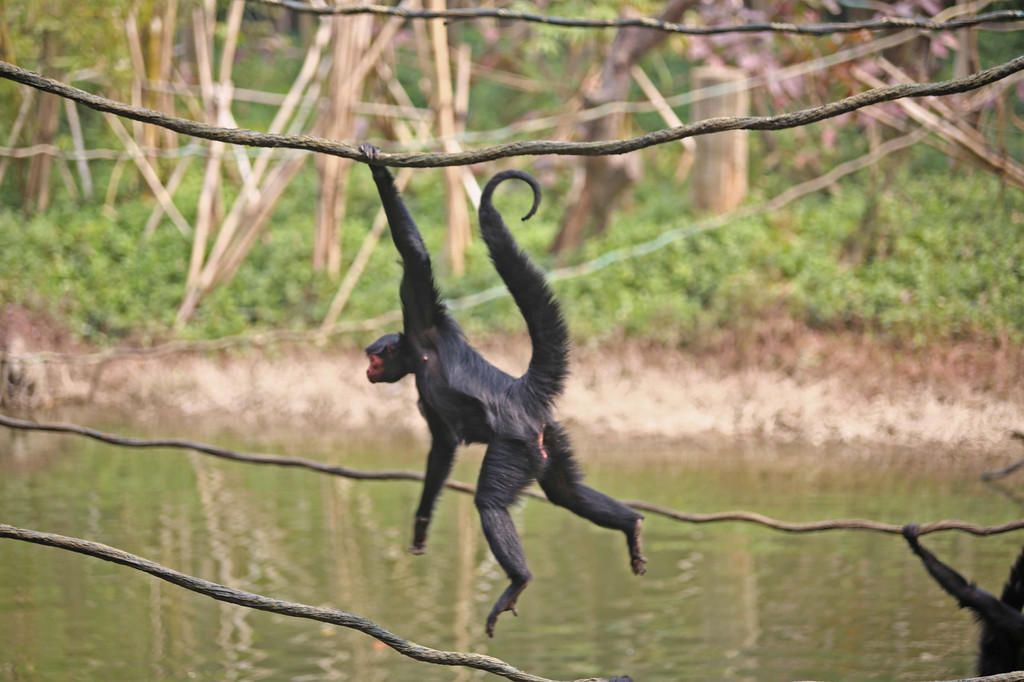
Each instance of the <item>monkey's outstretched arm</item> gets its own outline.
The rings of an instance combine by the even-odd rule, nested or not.
[[[422,410],[432,436],[432,444],[428,456],[426,473],[420,501],[415,517],[413,539],[408,551],[414,554],[425,553],[428,530],[437,498],[451,470],[458,439],[436,412],[424,405]]]
[[[1001,618],[1006,605],[991,594],[969,582],[959,573],[939,560],[927,549],[920,544],[918,539],[919,529],[918,524],[908,524],[902,528],[902,533],[913,551],[922,561],[929,574],[952,596],[956,599],[960,607],[970,609],[984,619],[989,621]]]
[[[404,271],[400,292],[406,326],[406,333],[422,331],[437,324],[447,314],[433,276],[430,257],[416,224],[402,199],[389,169],[372,163],[380,151],[372,145],[364,143],[360,148],[367,158],[389,224],[391,236],[402,259]]]

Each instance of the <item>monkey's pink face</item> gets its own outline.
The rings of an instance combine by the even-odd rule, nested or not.
[[[382,337],[366,348],[365,352],[370,364],[366,371],[367,378],[372,383],[395,383],[408,373],[402,352],[403,344],[402,336],[398,334],[389,334]]]
[[[372,383],[376,383],[386,381],[387,366],[384,360],[380,355],[372,354],[368,354],[370,364],[366,371],[367,378]]]

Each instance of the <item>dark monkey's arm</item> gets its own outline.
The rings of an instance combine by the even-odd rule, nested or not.
[[[402,199],[388,167],[371,164],[379,152],[375,146],[364,144],[361,149],[371,162],[369,165],[386,215],[393,241],[402,259],[403,271],[400,293],[406,335],[416,335],[434,326],[448,315],[432,273],[431,259],[415,222]]]
[[[959,573],[942,562],[918,542],[919,526],[915,524],[908,524],[902,528],[902,533],[913,551],[922,561],[927,571],[943,589],[957,600],[960,607],[970,609],[983,618],[998,618],[1006,606],[996,597],[969,582]]]

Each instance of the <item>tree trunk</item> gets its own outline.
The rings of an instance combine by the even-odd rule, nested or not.
[[[219,80],[215,88],[213,81],[213,67],[214,53],[210,41],[215,31],[216,20],[213,3],[207,3],[205,12],[197,9],[194,14],[194,22],[197,30],[195,39],[200,77],[204,93],[204,101],[209,122],[218,125],[226,125],[233,95],[232,68],[245,4],[238,0],[234,0],[230,6],[226,29],[226,37],[222,50]],[[210,143],[210,152],[204,173],[204,179],[197,207],[196,225],[188,271],[186,289],[192,289],[196,287],[203,268],[209,236],[221,215],[222,159],[226,146],[224,142],[214,141]]]
[[[563,217],[561,229],[552,246],[554,252],[563,253],[576,248],[590,235],[600,234],[606,229],[610,215],[622,191],[638,179],[641,173],[640,161],[636,153],[616,156],[588,157],[582,163],[566,213]],[[608,49],[597,86],[584,93],[585,108],[593,108],[609,102],[626,99],[631,81],[630,68],[648,51],[662,42],[669,34],[652,29],[629,27],[620,29]],[[625,114],[618,113],[588,122],[583,129],[583,140],[590,141],[620,138],[626,125]],[[658,19],[676,23],[687,9],[697,4],[697,0],[670,0]]]
[[[50,181],[53,157],[49,154],[39,154],[31,158],[26,189],[26,208],[34,203],[36,212],[41,213],[47,210],[50,198]],[[60,98],[55,95],[45,95],[40,98],[37,114],[37,126],[33,145],[50,145],[54,143],[58,126],[58,118],[60,103]]]
[[[337,17],[332,19],[334,36],[333,62],[323,127],[326,138],[337,140],[353,139],[355,131],[354,106],[361,96],[366,69],[356,69],[370,42],[372,31],[372,17],[363,15],[350,17]],[[334,278],[339,277],[341,265],[341,229],[344,219],[348,180],[353,161],[330,155],[318,155],[316,159],[320,180],[320,190],[317,207],[316,228],[312,261],[314,270],[325,271]]]
[[[748,186],[748,131],[734,130],[696,137],[696,156],[692,189],[693,204],[695,209],[720,214],[738,207],[745,199]],[[693,119],[698,121],[716,117],[742,117],[749,113],[749,93],[746,89],[697,100],[693,107]],[[746,79],[745,73],[738,69],[723,67],[701,67],[693,70],[693,87],[696,91]]]
[[[435,105],[440,136],[446,140],[446,151],[453,151],[450,140],[456,133],[456,106],[452,83],[452,75],[447,26],[442,21],[430,21],[430,32],[435,66],[436,94]],[[470,241],[471,234],[469,213],[461,182],[462,168],[450,166],[443,169],[445,181],[448,230],[447,239],[447,253],[452,273],[460,277],[465,271],[465,251]],[[446,7],[446,0],[430,0],[427,4],[429,9],[443,11]]]
[[[158,59],[157,80],[162,83],[168,83],[172,82],[173,54],[177,29],[178,0],[169,0],[164,10],[164,16],[161,24],[162,32],[160,49]],[[157,99],[157,109],[169,115],[175,115],[174,96],[169,92],[162,92]],[[177,147],[177,134],[167,129],[160,129],[163,137],[163,146],[168,149],[173,149]]]
[[[52,165],[52,157],[48,154],[40,154],[31,157],[25,188],[24,207],[27,212],[34,203],[36,212],[43,212],[47,209],[50,197],[50,180]],[[54,143],[58,126],[60,98],[54,95],[43,95],[39,100],[35,118],[35,130],[33,145],[49,145]],[[50,33],[44,33],[42,52],[44,56],[43,63],[52,62],[55,51]]]

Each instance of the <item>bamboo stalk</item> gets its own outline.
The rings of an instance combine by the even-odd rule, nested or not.
[[[386,216],[383,209],[379,209],[367,234],[339,286],[320,327],[320,342],[324,341],[337,322],[384,232],[387,225]],[[390,48],[389,54],[394,57],[393,36],[401,26],[401,22],[389,20],[367,57],[362,63],[376,69],[397,103],[404,109],[412,108],[412,101],[393,73],[384,56],[383,49]],[[395,133],[400,142],[407,143],[415,138],[425,143],[430,137],[430,126],[428,121],[417,118],[417,135],[414,137],[405,121],[396,121]],[[396,176],[396,185],[399,191],[403,190],[411,177],[411,169],[401,169]],[[416,6],[415,0],[411,0],[401,6]],[[465,99],[468,108],[468,95]]]
[[[190,156],[184,156],[178,162],[167,183],[166,188],[169,197],[173,197],[185,176],[186,171],[194,157]],[[152,235],[165,213],[163,205],[158,202],[151,213],[143,232],[143,236],[148,237]]]
[[[219,141],[213,141],[210,145],[210,153],[205,166],[203,183],[197,205],[195,235],[193,240],[185,288],[187,293],[196,288],[198,279],[203,267],[207,242],[213,221],[220,178],[220,161],[225,145]],[[213,75],[212,52],[210,43],[211,25],[209,2],[206,9],[195,9],[193,13],[193,24],[197,71],[201,88],[206,120],[216,122],[216,96],[213,84]]]
[[[104,117],[124,145],[157,199],[183,236],[190,236],[192,232],[191,226],[176,207],[161,182],[157,174],[147,160],[138,145],[116,115],[105,113]]]
[[[991,149],[986,142],[971,129],[965,129],[956,124],[955,119],[947,120],[918,103],[904,100],[897,100],[897,104],[913,119],[937,135],[962,147],[976,158],[992,168],[1003,173],[1005,177],[1019,187],[1024,187],[1024,169],[1007,157]],[[851,75],[873,88],[883,87],[882,81],[858,67],[851,67]]]
[[[391,45],[403,22],[392,17],[384,26],[376,39],[368,49],[364,49],[370,30],[370,22],[350,23],[336,26],[336,45],[344,44],[347,49],[341,50],[336,49],[333,68],[336,75],[348,75],[340,85],[332,79],[332,129],[328,136],[338,140],[353,136],[355,120],[354,104],[358,101],[366,76],[378,61],[385,48]],[[351,170],[351,161],[329,157],[320,161],[322,188],[319,209],[316,246],[314,250],[314,268],[325,269],[333,276],[338,276],[341,264],[340,234],[336,233],[344,218],[347,183],[346,179]]]
[[[346,306],[351,294],[363,273],[377,244],[383,235],[387,222],[383,209],[379,209],[372,224],[370,231],[364,239],[357,254],[350,265],[331,303],[328,311],[320,327],[321,339],[325,340]],[[399,171],[395,181],[399,191],[403,190],[412,174],[411,169],[406,168]]]
[[[416,21],[411,24],[414,37],[413,44],[415,49],[420,77],[419,84],[422,92],[428,101],[434,100],[435,96],[436,84],[427,76],[432,70],[431,44],[429,30],[430,22],[422,21]],[[414,4],[409,8],[418,9],[423,7],[424,0],[414,0]]]
[[[222,51],[217,92],[217,125],[235,128],[239,127],[233,116],[231,109],[234,98],[234,85],[232,77],[234,63],[245,5],[244,0],[233,0],[229,10],[226,26],[225,44]],[[243,180],[248,177],[252,170],[249,160],[243,149],[234,144],[231,149]]]
[[[145,82],[159,78],[160,74],[163,30],[163,18],[155,12],[150,21],[146,35],[146,53],[145,70],[136,74],[137,76],[141,75],[138,85],[140,96],[144,98],[147,107],[160,109],[158,98],[154,93],[147,92],[143,87]],[[143,146],[148,149],[155,149],[159,147],[161,132],[158,128],[147,126],[143,128]],[[151,156],[151,162],[155,161]]]
[[[59,173],[73,201],[77,201],[81,195],[76,182],[73,175],[70,170],[66,159],[58,159],[56,164]]]
[[[64,100],[65,110],[75,150],[80,154],[76,163],[81,181],[84,195],[90,200],[93,196],[93,182],[88,163],[84,155],[85,151],[84,138],[76,103],[70,100]]]
[[[133,7],[126,19],[125,28],[128,45],[133,68],[133,78],[131,88],[131,102],[133,106],[142,107],[142,101],[141,74],[145,74],[145,62],[141,46],[141,39],[138,28],[137,19],[137,10]],[[132,130],[134,138],[138,140],[142,138],[143,125],[137,121],[132,121]]]
[[[465,132],[468,116],[472,67],[471,56],[473,51],[468,43],[459,43],[456,52],[456,68],[455,87],[453,99],[454,128],[456,135]],[[462,167],[460,171],[460,179],[467,196],[474,207],[478,207],[482,192],[471,170],[467,167]],[[449,151],[460,151],[461,147],[453,138]],[[472,231],[467,224],[467,229],[471,237]]]
[[[223,223],[195,288],[189,289],[176,315],[176,324],[182,324],[191,318],[202,297],[227,276],[225,262],[229,253],[235,258],[232,247],[242,220],[249,215],[252,205],[248,199],[256,188],[271,160],[274,150],[263,148],[247,181],[248,189],[240,193]],[[271,124],[270,131],[275,134],[280,132],[294,115],[293,124],[297,131],[302,129],[305,117],[309,114],[310,108],[295,111],[303,100],[303,92],[308,89],[314,99],[318,96],[319,88],[317,78],[322,77],[323,50],[331,36],[330,26],[327,20],[321,20],[298,76]],[[255,191],[256,195],[262,197],[262,191]],[[288,163],[286,158],[281,164]]]
[[[437,111],[437,119],[440,136],[445,140],[446,151],[456,151],[447,146],[453,145],[456,132],[451,63],[447,28],[443,22],[436,20],[429,22],[435,70],[436,96],[434,100]],[[458,169],[449,167],[444,169],[448,228],[447,239],[447,254],[453,274],[460,276],[465,273],[465,251],[470,240],[470,229],[468,212],[461,188],[461,173]],[[442,11],[446,9],[446,0],[429,0],[428,9]]]
[[[386,61],[380,60],[376,67],[381,79],[386,85],[391,95],[402,109],[411,111],[415,108],[411,98],[395,75],[394,70]],[[407,117],[416,122],[416,133],[411,133],[408,121],[400,120],[396,121],[395,130],[401,142],[407,142],[413,139],[429,139],[428,133],[436,120],[436,112],[430,111],[431,117]],[[404,139],[401,131],[405,131]]]
[[[104,214],[108,216],[116,214],[114,206],[121,176],[127,163],[126,159],[120,158],[115,163],[110,175],[103,208]]]
[[[189,117],[195,120],[206,120],[207,116],[202,99],[203,94],[203,90],[202,86],[186,86],[184,83],[184,77],[179,68],[174,68],[173,72],[176,79],[173,83],[168,86],[171,93],[181,96],[188,111]],[[194,20],[192,24],[194,35]]]
[[[29,166],[28,179],[26,185],[26,194],[29,199],[35,201],[37,210],[43,213],[48,207],[50,196],[50,181],[53,157],[48,155],[32,158]],[[36,113],[37,126],[36,135],[36,143],[52,144],[55,138],[58,125],[59,103],[50,97],[42,98]]]
[[[703,136],[696,140],[696,155],[695,171],[691,186],[692,206],[698,211],[724,212],[735,208],[743,203],[747,195],[749,182],[748,175],[749,159],[748,142],[749,134],[746,130],[725,131],[718,135]],[[738,118],[749,114],[749,90],[735,88],[734,91],[695,103],[691,113],[695,118],[703,120],[727,117]],[[745,80],[745,73],[740,69],[730,67],[709,66],[696,68],[690,73],[695,89],[709,89],[720,86],[725,86]]]
[[[456,48],[456,55],[455,59],[456,67],[455,85],[453,101],[453,109],[456,128],[461,130],[465,128],[469,108],[472,67],[471,59],[472,51],[471,47],[468,43],[462,42]]]
[[[631,75],[667,125],[675,127],[684,125],[682,121],[671,107],[657,88],[647,75],[639,64],[634,64],[631,68]],[[683,151],[678,163],[674,178],[679,182],[684,181],[692,168],[694,162],[696,143],[692,138],[685,138],[680,141]]]
[[[196,229],[191,255],[186,288],[196,287],[201,273],[209,234],[215,220],[220,189],[222,185],[221,168],[225,144],[215,141],[211,146],[211,154],[207,161],[202,189],[199,200]],[[220,70],[217,87],[213,89],[213,116],[217,125],[227,125],[232,98],[232,70],[244,7],[244,0],[233,0],[228,12],[225,39],[221,57]],[[205,40],[197,40],[197,56],[201,54],[211,67],[209,71],[212,76],[212,57],[205,50]],[[210,24],[203,21],[204,33],[209,33]],[[210,14],[205,14],[205,19],[209,20]]]
[[[246,218],[246,229],[242,236],[226,254],[216,279],[210,284],[215,285],[231,280],[246,257],[255,241],[268,222],[281,195],[309,157],[304,154],[298,154],[281,164],[277,165],[268,178],[262,192],[260,201],[252,206]]]
[[[276,134],[281,132],[290,120],[302,98],[302,94],[310,85],[322,61],[322,52],[330,38],[331,33],[329,23],[322,19],[320,26],[308,51],[300,72],[270,126],[269,132]],[[259,195],[258,185],[271,161],[274,149],[262,149],[243,190],[239,195],[222,225],[209,256],[208,261],[212,265],[205,269],[210,270],[216,267],[233,240],[241,218],[248,204],[246,200],[254,194]],[[204,272],[203,284],[204,290],[213,279],[213,272]]]
[[[340,180],[342,173],[342,159],[328,156],[317,156],[316,163],[319,179],[312,259],[313,271],[323,271],[327,269],[328,253],[332,242],[337,242],[337,232],[342,210],[339,206]],[[332,30],[332,68],[328,84],[327,104],[321,120],[324,136],[330,139],[343,139],[349,111],[345,104],[346,86],[345,81],[348,69],[347,32],[348,25],[342,17],[331,18]]]
[[[350,139],[354,136],[356,123],[354,104],[361,96],[366,76],[400,27],[400,22],[389,21],[376,41],[370,44],[372,22],[368,16],[362,16],[355,20],[350,19],[335,26],[336,44],[330,100],[332,109],[328,137],[335,139]],[[322,177],[321,210],[318,216],[317,247],[314,253],[314,268],[325,269],[333,277],[338,277],[341,267],[341,230],[343,226],[348,184],[347,180],[353,161],[332,156],[321,160]]]
[[[23,93],[23,100],[10,132],[8,136],[6,146],[13,147],[21,134],[22,130],[35,101],[37,90],[24,87],[20,89]],[[10,158],[4,158],[0,163],[0,185],[2,185],[3,179],[10,162]]]
[[[214,50],[212,33],[208,28],[213,23],[211,2],[206,2],[205,7],[198,7],[193,10],[193,39],[196,50],[196,68],[205,114],[204,118],[209,121],[212,117],[214,110],[213,74],[212,57]]]
[[[161,48],[158,59],[159,66],[158,71],[160,81],[170,81],[173,67],[173,53],[177,28],[178,0],[167,0],[162,25]],[[159,110],[173,115],[175,111],[175,99],[170,93],[162,93],[157,99]],[[175,149],[178,143],[177,136],[171,131],[163,129],[164,137],[163,146],[168,149]]]

